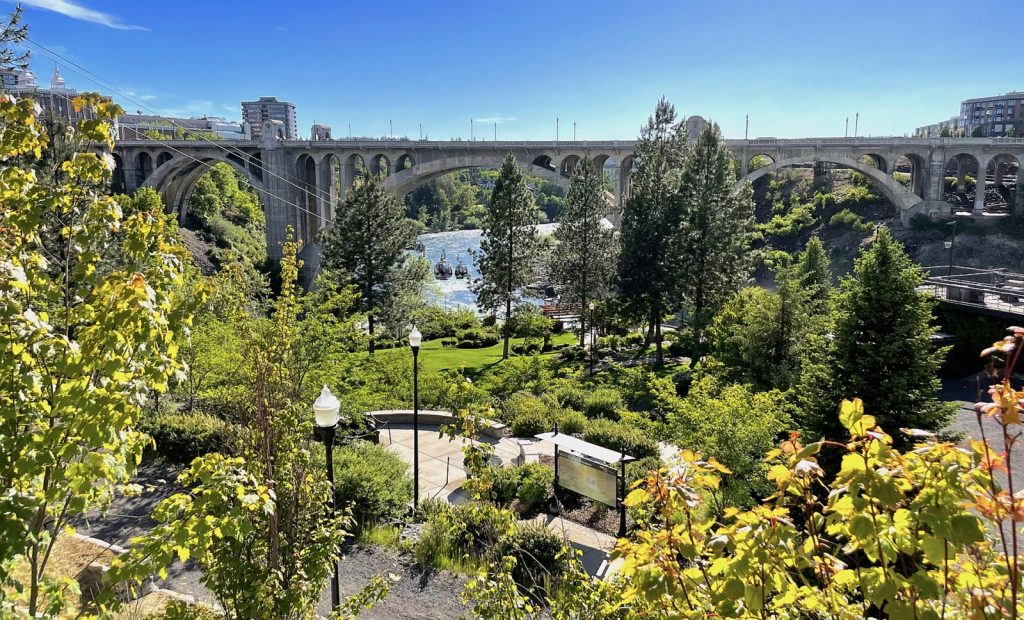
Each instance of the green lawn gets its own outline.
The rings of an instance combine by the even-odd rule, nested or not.
[[[474,376],[501,361],[503,343],[484,348],[472,349],[446,348],[442,347],[440,339],[423,342],[419,355],[423,369],[433,371],[454,368],[464,367],[467,375]],[[573,344],[578,337],[571,333],[564,333],[551,336],[552,344]],[[524,342],[524,338],[512,338],[509,346]],[[556,355],[558,351],[553,351],[542,355]]]

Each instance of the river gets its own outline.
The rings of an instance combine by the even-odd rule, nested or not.
[[[469,250],[479,250],[482,230],[478,229],[421,234],[417,239],[425,249],[425,255],[432,268],[439,260],[443,250],[453,269],[460,260],[468,268],[469,278],[465,279],[433,280],[425,294],[428,300],[445,308],[468,307],[475,309],[475,296],[469,287],[469,283],[480,276]],[[538,233],[542,236],[553,233],[558,223],[550,223],[537,225]]]

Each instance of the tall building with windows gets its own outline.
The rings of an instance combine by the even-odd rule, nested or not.
[[[1000,137],[1008,134],[1016,136],[1024,136],[1024,91],[1013,91],[1003,95],[969,99],[962,101],[960,111],[960,126],[964,128],[967,136],[979,134],[983,137]]]
[[[291,140],[298,139],[296,108],[294,104],[289,102],[279,101],[274,97],[260,97],[258,101],[242,102],[242,119],[251,129],[252,138],[257,139],[262,136],[262,129],[264,121],[281,121],[284,126],[284,138]]]

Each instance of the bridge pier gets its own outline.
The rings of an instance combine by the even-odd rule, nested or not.
[[[987,168],[990,158],[986,154],[977,154],[978,166],[978,171],[975,190],[975,199],[973,211],[975,215],[979,215],[983,213],[985,209],[985,196],[987,184]]]

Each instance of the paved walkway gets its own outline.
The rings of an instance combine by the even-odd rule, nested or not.
[[[469,498],[461,489],[467,478],[462,449],[467,439],[462,438],[452,441],[439,433],[437,426],[419,426],[419,469],[420,499],[441,498],[453,503],[459,503]],[[412,466],[414,453],[413,446],[414,442],[412,426],[408,424],[392,424],[378,433],[380,443],[399,455]],[[513,439],[483,437],[478,442],[491,444],[495,450],[493,462],[497,465],[507,466],[519,461],[520,453],[518,444]]]

